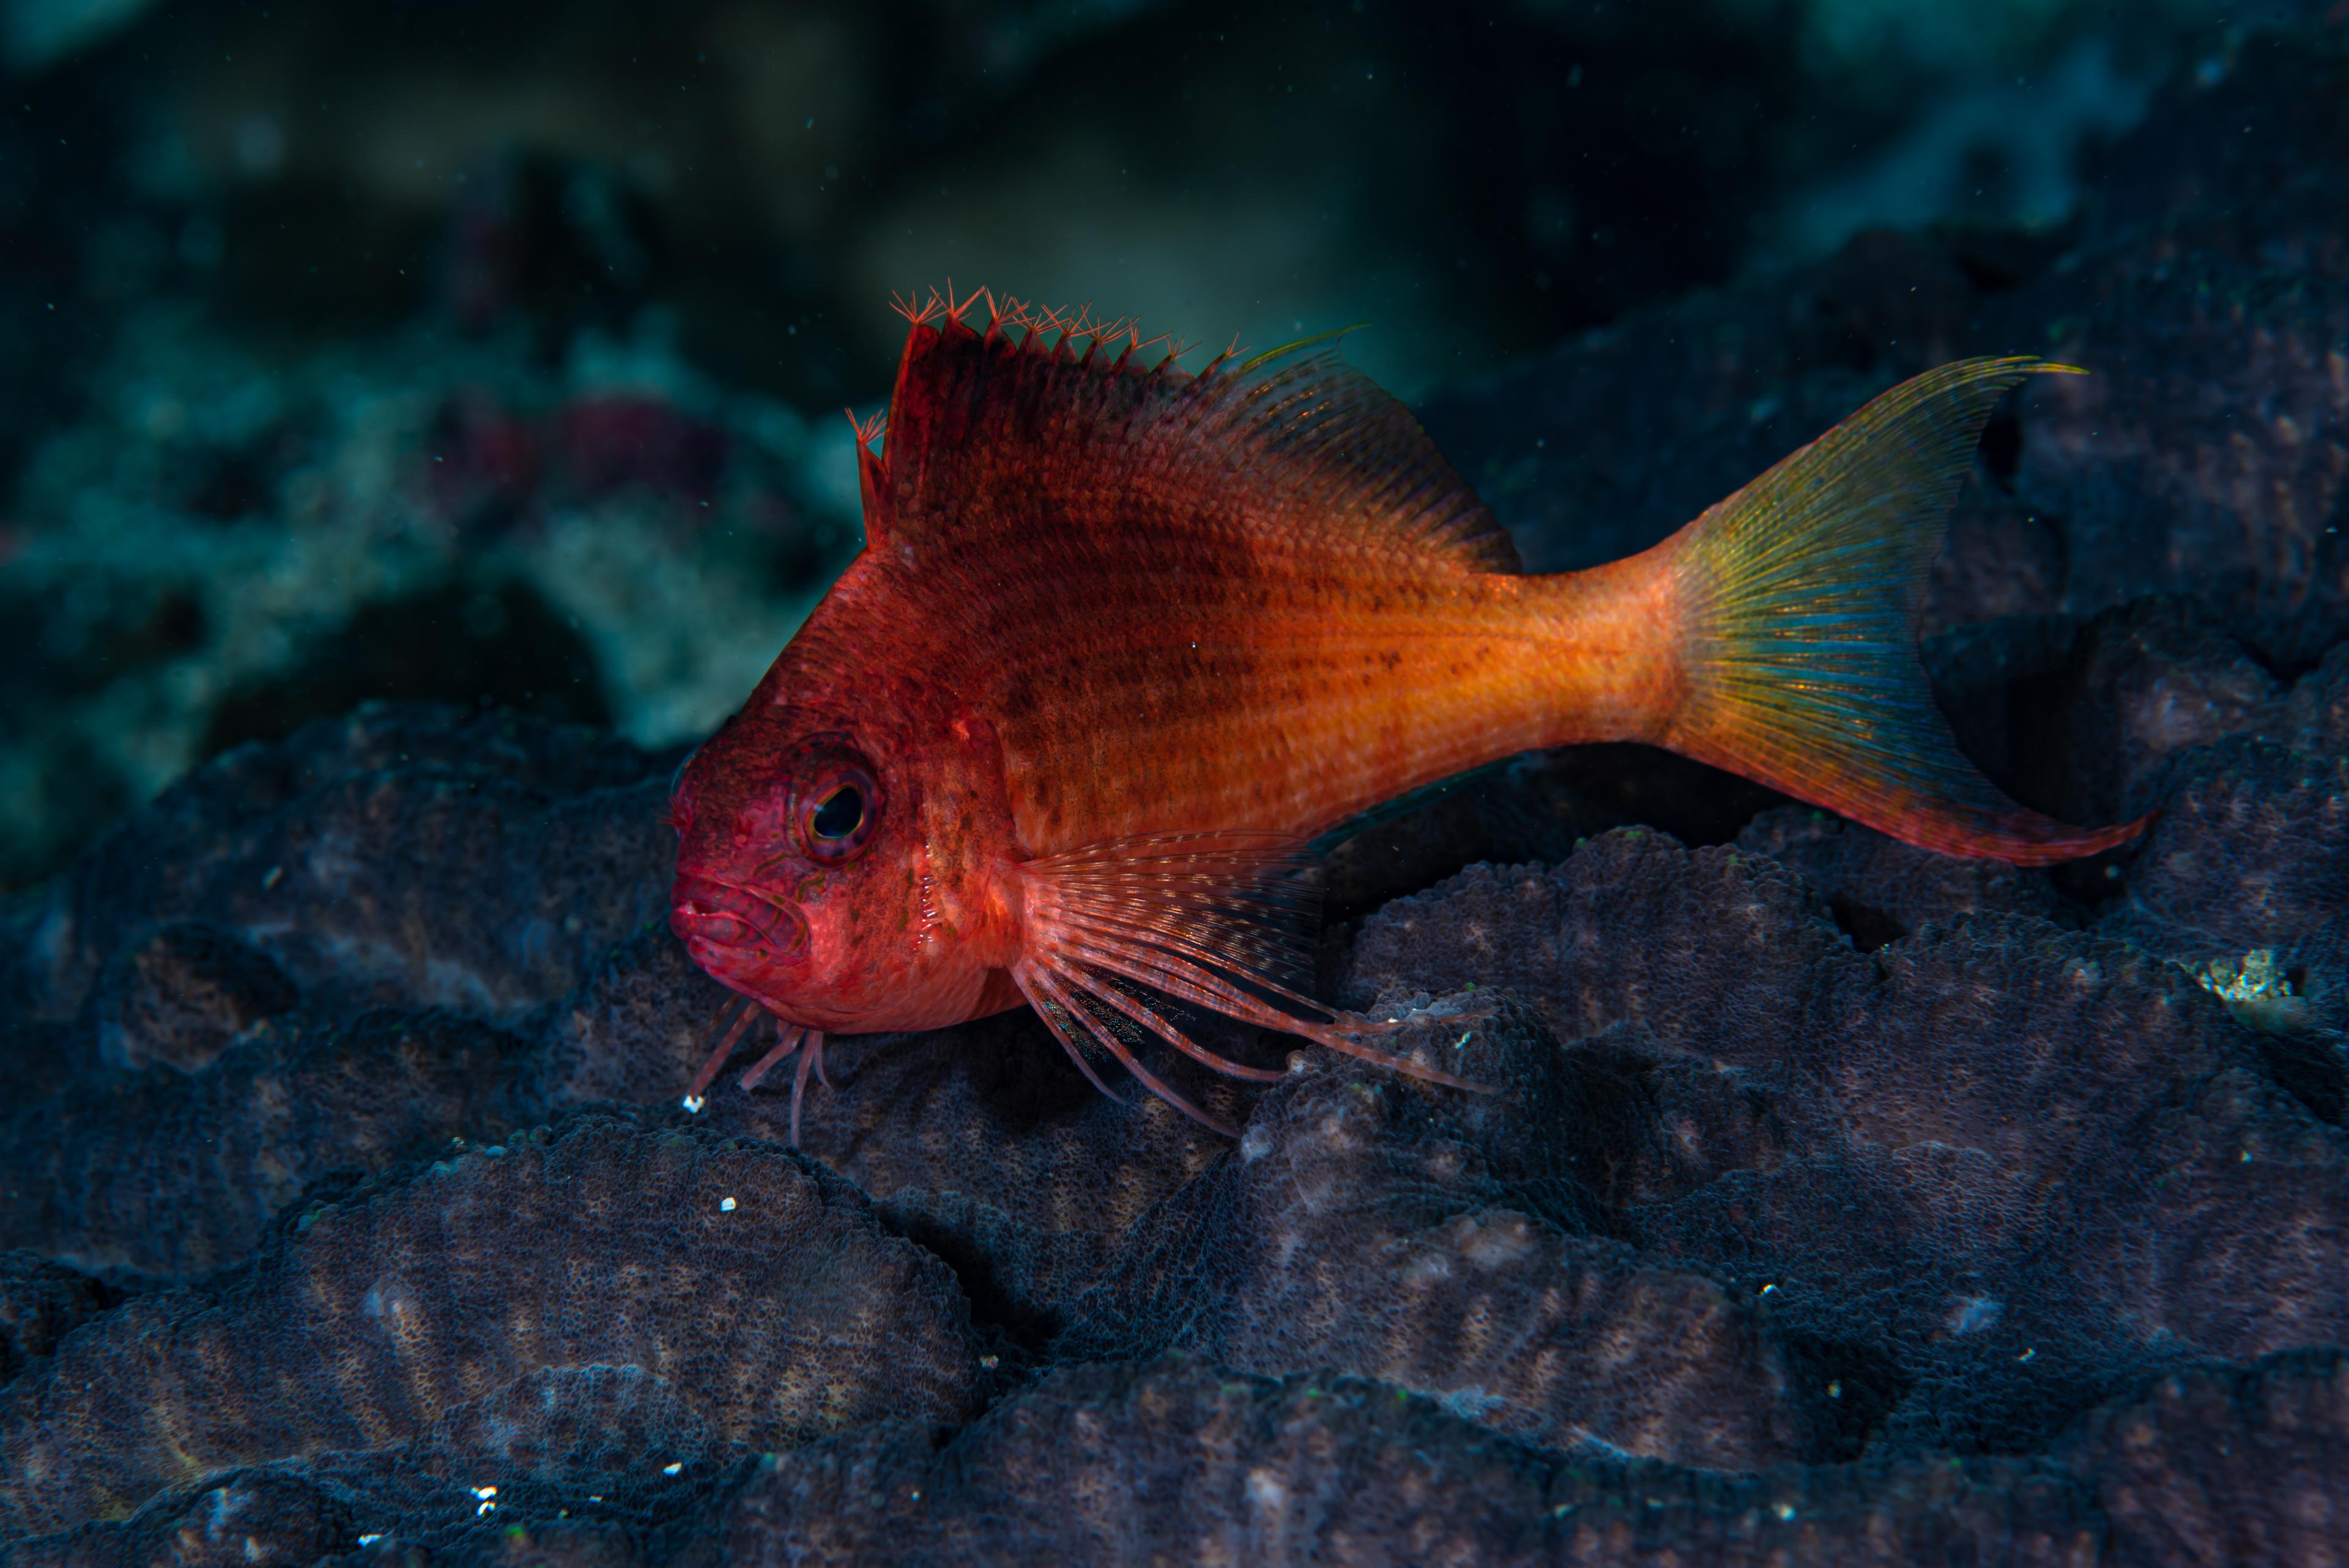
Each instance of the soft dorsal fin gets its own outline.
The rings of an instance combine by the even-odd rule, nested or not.
[[[996,300],[983,290],[957,308],[938,297],[914,310],[879,459],[863,442],[867,539],[908,543],[943,534],[1021,527],[1046,510],[1081,525],[1110,527],[1140,516],[1180,517],[1203,526],[1319,534],[1496,573],[1521,569],[1511,539],[1398,401],[1314,338],[1238,363],[1227,353],[1191,376],[1169,356],[1147,369],[1133,364],[1136,351],[1153,346],[1130,327]],[[982,326],[967,319],[979,304],[988,312]]]

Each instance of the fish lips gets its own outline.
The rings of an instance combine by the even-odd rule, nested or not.
[[[670,929],[706,968],[738,965],[747,960],[793,964],[805,959],[810,943],[806,920],[794,909],[745,888],[705,877],[680,876],[672,886]]]

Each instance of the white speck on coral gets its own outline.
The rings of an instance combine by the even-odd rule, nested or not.
[[[1952,1336],[1961,1337],[1986,1330],[1994,1325],[2002,1315],[2002,1304],[1994,1298],[1971,1296],[1960,1298],[1952,1306],[1949,1327]]]
[[[1478,1385],[1451,1391],[1443,1396],[1442,1404],[1455,1415],[1473,1419],[1481,1417],[1506,1402],[1503,1397],[1488,1393]]]
[[[720,1200],[719,1207],[721,1212],[733,1212],[738,1207],[736,1199],[730,1196],[727,1196]]]
[[[705,1097],[696,1095],[687,1095],[681,1102],[685,1111],[689,1114],[698,1114],[706,1103]]]
[[[667,1476],[676,1476],[679,1474],[683,1467],[681,1462],[673,1462],[664,1467],[662,1473]]]

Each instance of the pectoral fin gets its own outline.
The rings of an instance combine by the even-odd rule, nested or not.
[[[1111,841],[1023,864],[1023,955],[1012,972],[1025,996],[1090,1078],[1089,1050],[1102,1050],[1184,1114],[1227,1134],[1232,1131],[1145,1069],[1131,1048],[1151,1034],[1216,1072],[1256,1082],[1278,1081],[1281,1072],[1237,1064],[1198,1044],[1167,1012],[1170,1001],[1292,1034],[1429,1082],[1472,1089],[1478,1086],[1430,1065],[1375,1050],[1361,1042],[1392,1026],[1327,1007],[1305,993],[1320,904],[1316,864],[1299,841],[1280,835],[1235,832],[1157,835]]]

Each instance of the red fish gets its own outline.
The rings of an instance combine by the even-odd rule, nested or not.
[[[797,1049],[792,1120],[825,1033],[928,1029],[1030,1004],[1090,1078],[1097,1053],[1205,1121],[1133,1054],[1145,1033],[1222,1072],[1268,1079],[1200,1045],[1172,1002],[1284,1031],[1450,1084],[1441,1069],[1377,1050],[1381,1024],[1313,1002],[1300,981],[1314,910],[1305,844],[1397,795],[1515,753],[1578,742],[1641,741],[1730,770],[1932,851],[2035,865],[2117,845],[2143,824],[2079,830],[2019,806],[1963,759],[1926,687],[1914,628],[1944,516],[1997,398],[2046,365],[2029,358],[1966,359],[1895,387],[1647,552],[1588,571],[1525,576],[1506,534],[1399,403],[1315,340],[1186,374],[1169,358],[1137,367],[1138,336],[981,295],[957,306],[934,298],[911,322],[885,428],[858,432],[866,544],[738,712],[683,768],[670,808],[680,839],[671,924],[698,963],[750,1003],[688,1092],[692,1108],[757,1009],[774,1017],[781,1039],[745,1085]]]

